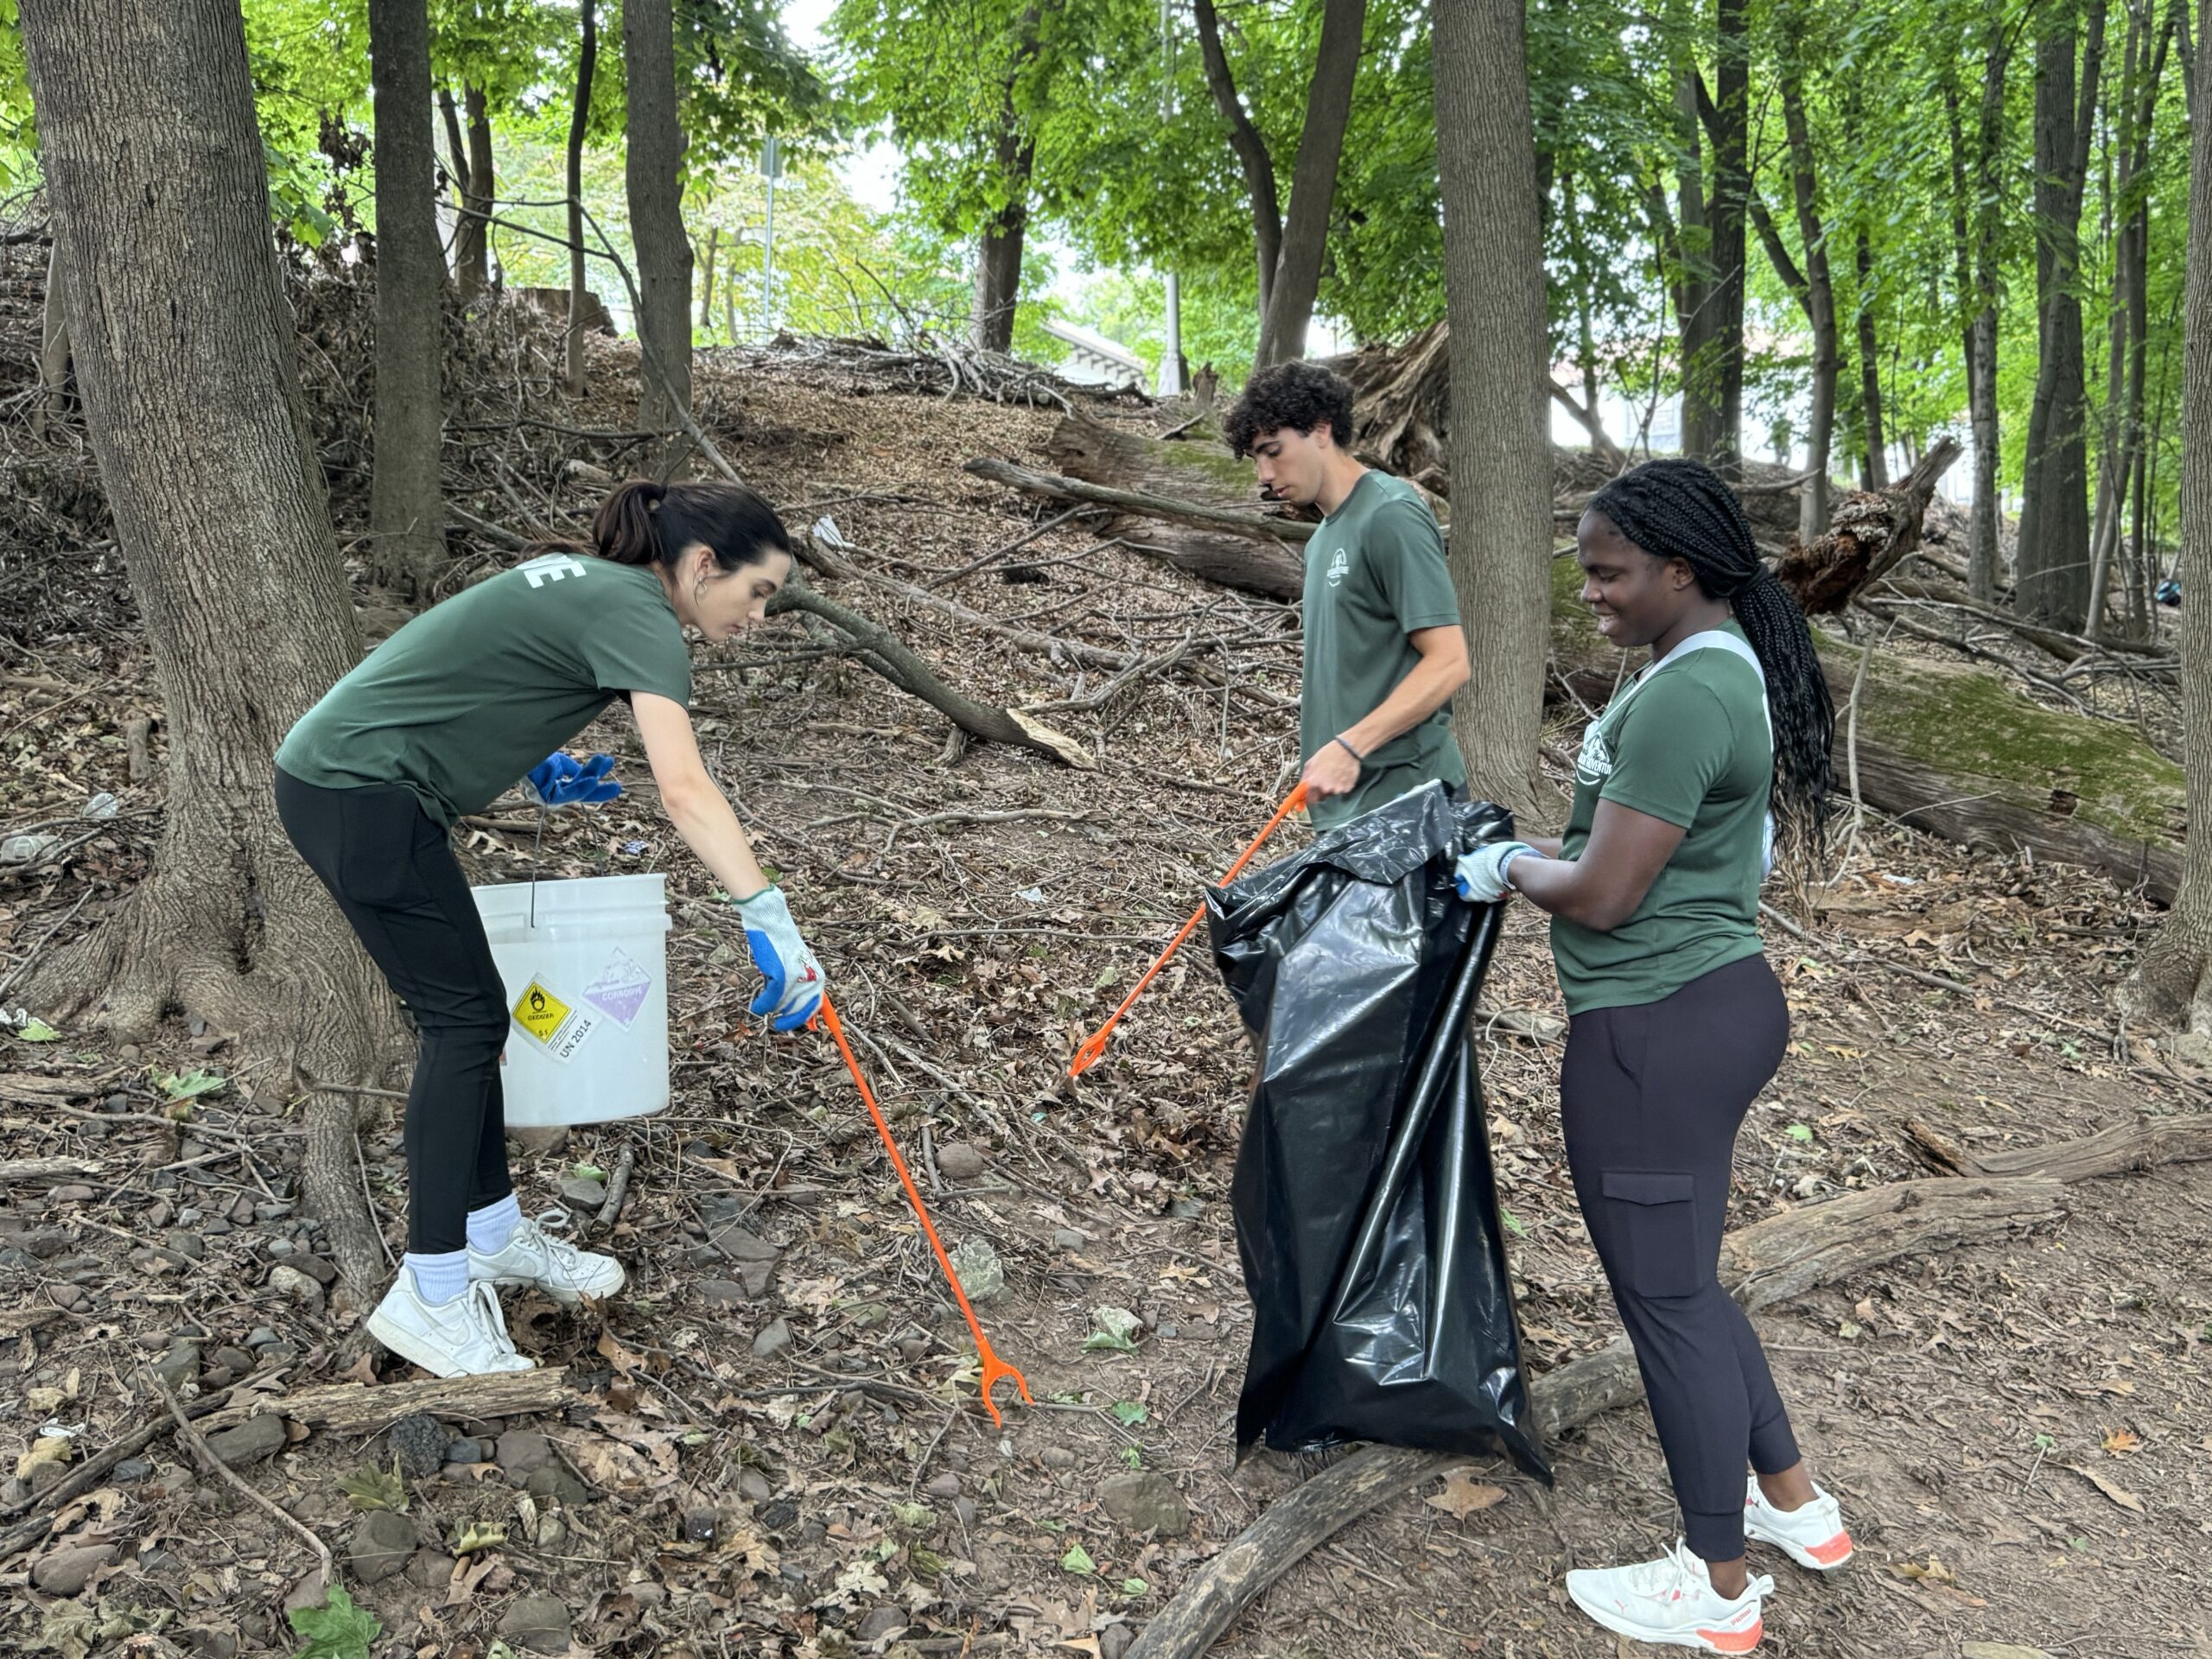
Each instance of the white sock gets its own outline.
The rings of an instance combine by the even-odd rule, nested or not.
[[[455,1301],[466,1293],[468,1286],[467,1252],[464,1250],[432,1254],[407,1253],[403,1259],[404,1268],[411,1274],[416,1294],[426,1303],[435,1306]]]
[[[491,1255],[505,1247],[522,1217],[517,1198],[512,1191],[496,1203],[468,1212],[467,1218],[467,1248],[480,1254]]]

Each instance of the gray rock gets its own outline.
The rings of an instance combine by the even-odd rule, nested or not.
[[[449,1583],[455,1563],[454,1558],[435,1548],[426,1548],[416,1552],[407,1563],[406,1575],[410,1583],[423,1589],[442,1589]]]
[[[525,1483],[525,1491],[532,1497],[541,1498],[557,1498],[565,1507],[575,1508],[591,1503],[594,1496],[591,1489],[574,1473],[563,1467],[550,1466],[535,1470]]]
[[[1055,1230],[1052,1235],[1052,1242],[1056,1248],[1070,1251],[1079,1251],[1086,1246],[1089,1241],[1086,1235],[1077,1230],[1065,1228]]]
[[[266,1253],[274,1257],[290,1258],[296,1252],[297,1248],[290,1239],[280,1236],[267,1239],[264,1247]]]
[[[447,1464],[461,1465],[474,1465],[483,1461],[483,1450],[480,1441],[472,1437],[465,1437],[449,1443],[444,1453],[444,1460]]]
[[[570,1615],[565,1605],[555,1598],[534,1596],[520,1599],[510,1606],[498,1624],[497,1633],[513,1643],[537,1653],[565,1654],[570,1643]]]
[[[1048,1468],[1064,1471],[1074,1467],[1077,1461],[1075,1453],[1065,1446],[1053,1446],[1045,1448],[1042,1453],[1042,1460]]]
[[[697,1288],[702,1300],[710,1306],[727,1306],[741,1305],[751,1300],[742,1283],[723,1279],[709,1279],[702,1282]]]
[[[216,1432],[207,1437],[209,1449],[226,1465],[235,1467],[266,1460],[286,1445],[287,1438],[282,1420],[271,1412],[255,1416],[233,1427]]]
[[[563,1203],[578,1211],[595,1211],[604,1204],[607,1195],[604,1182],[594,1179],[572,1177],[560,1181],[557,1191]]]
[[[210,1357],[213,1363],[228,1367],[234,1376],[243,1376],[251,1372],[257,1363],[253,1353],[232,1345],[225,1345],[215,1350]]]
[[[197,1377],[201,1363],[201,1350],[196,1343],[181,1338],[174,1339],[162,1357],[154,1362],[152,1368],[156,1375],[173,1393]]]
[[[752,1345],[752,1351],[757,1357],[771,1357],[788,1349],[791,1345],[792,1335],[787,1321],[780,1318],[774,1320],[756,1337]]]
[[[899,1608],[891,1605],[880,1605],[871,1610],[862,1619],[856,1630],[857,1638],[863,1643],[877,1642],[906,1628],[908,1618]]]
[[[775,1268],[773,1260],[739,1263],[739,1277],[747,1297],[758,1302],[768,1294]]]
[[[976,1522],[977,1513],[976,1506],[971,1499],[963,1496],[953,1499],[953,1509],[963,1528],[972,1528]]]
[[[947,1472],[932,1478],[924,1488],[925,1492],[932,1497],[949,1499],[958,1496],[962,1488],[957,1475]]]
[[[168,1227],[175,1213],[175,1208],[166,1198],[155,1201],[149,1208],[143,1218],[148,1227],[156,1230]]]
[[[279,1220],[289,1216],[296,1207],[293,1203],[286,1201],[262,1201],[252,1205],[254,1217],[265,1223]]]
[[[937,1148],[936,1161],[940,1174],[949,1182],[969,1182],[980,1178],[987,1169],[987,1160],[980,1150],[970,1145],[955,1142]]]
[[[60,1550],[40,1559],[30,1570],[32,1586],[54,1596],[73,1597],[82,1591],[96,1572],[114,1563],[118,1552],[114,1545],[91,1545]]]
[[[190,1632],[194,1659],[236,1659],[241,1647],[238,1636],[232,1631],[215,1629],[202,1629]]]
[[[69,1184],[54,1187],[48,1192],[48,1200],[49,1207],[91,1202],[95,1196],[93,1189],[88,1185]]]
[[[748,1230],[732,1220],[717,1225],[709,1224],[709,1243],[728,1260],[740,1262],[772,1263],[778,1256],[777,1250]]]
[[[277,1332],[266,1325],[253,1328],[247,1339],[248,1346],[260,1350],[282,1340]]]
[[[387,1440],[403,1474],[410,1478],[423,1479],[435,1474],[443,1464],[450,1440],[449,1432],[431,1415],[417,1412],[396,1421],[387,1432]]]
[[[990,1303],[1005,1295],[1007,1288],[1003,1267],[992,1244],[979,1234],[964,1238],[950,1254],[951,1263],[969,1300],[978,1304]]]
[[[317,1280],[293,1267],[280,1264],[271,1268],[266,1282],[269,1287],[313,1312],[321,1312],[324,1300],[324,1288]]]
[[[511,1430],[499,1436],[494,1459],[499,1467],[512,1474],[525,1476],[541,1469],[557,1466],[551,1444],[543,1434],[530,1430]]]
[[[295,1258],[293,1264],[297,1269],[313,1278],[326,1289],[335,1283],[338,1274],[334,1265],[323,1258],[311,1254],[302,1254]]]
[[[560,1150],[566,1142],[568,1131],[565,1126],[556,1125],[545,1127],[509,1128],[506,1132],[507,1137],[516,1142],[525,1153],[543,1155]]]
[[[421,1542],[415,1523],[405,1516],[390,1511],[373,1511],[364,1515],[355,1528],[347,1550],[346,1563],[352,1573],[365,1584],[377,1583],[402,1573]]]
[[[1167,1208],[1168,1217],[1183,1219],[1198,1219],[1205,1214],[1207,1206],[1203,1200],[1177,1198],[1171,1201]]]
[[[49,1260],[63,1254],[68,1249],[70,1241],[67,1234],[59,1230],[41,1229],[25,1233],[20,1240],[21,1247],[40,1260]]]
[[[1101,1659],[1122,1659],[1135,1640],[1135,1630],[1129,1624],[1118,1623],[1108,1626],[1099,1633],[1099,1648]]]
[[[179,1229],[168,1230],[165,1242],[168,1249],[194,1261],[205,1260],[207,1250],[206,1240],[197,1232]]]
[[[111,1478],[118,1484],[133,1484],[150,1478],[154,1471],[154,1465],[144,1459],[131,1458],[124,1459],[118,1463],[111,1472]]]
[[[772,1495],[772,1489],[765,1476],[756,1470],[748,1467],[740,1470],[736,1482],[741,1496],[750,1503],[756,1504],[766,1503]]]
[[[1098,1502],[1116,1521],[1130,1532],[1156,1531],[1161,1536],[1180,1536],[1189,1529],[1190,1511],[1178,1491],[1164,1476],[1151,1472],[1127,1472],[1109,1478],[1098,1489]]]

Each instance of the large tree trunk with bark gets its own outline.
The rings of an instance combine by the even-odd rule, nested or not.
[[[1552,505],[1546,288],[1521,0],[1466,0],[1439,9],[1434,22],[1434,82],[1453,400],[1450,433],[1451,473],[1465,501],[1480,505],[1453,518],[1448,556],[1467,633],[1473,676],[1455,698],[1453,726],[1470,771],[1485,793],[1533,828],[1554,800],[1538,768],[1548,615]]]
[[[2053,0],[2044,14],[2037,44],[2035,135],[2039,361],[2030,422],[2018,556],[2017,606],[2030,619],[2078,632],[2087,625],[2090,558],[2083,321],[2076,285],[2080,262],[2079,222],[2094,127],[2105,18],[2105,0],[2088,0],[2088,22],[2076,98],[2080,0]]]
[[[639,289],[636,324],[644,362],[638,424],[641,430],[676,432],[682,425],[674,410],[690,409],[691,366],[690,245],[683,224],[680,175],[685,139],[680,127],[675,72],[671,0],[625,0],[623,33],[628,100],[626,181]]]
[[[1007,353],[1011,349],[1020,291],[1035,149],[1034,137],[1022,118],[1018,95],[1021,77],[1030,70],[1038,55],[1041,10],[1033,3],[1020,16],[1013,59],[1002,85],[994,143],[994,185],[1004,200],[984,223],[978,245],[970,320],[970,342],[979,350]]]
[[[1719,429],[1710,459],[1726,477],[1736,478],[1741,467],[1746,274],[1746,225],[1750,185],[1747,149],[1750,48],[1744,0],[1717,0],[1717,112],[1712,223],[1719,378]]]
[[[57,235],[50,245],[41,313],[41,343],[38,363],[41,397],[36,430],[42,438],[60,425],[66,413],[71,350],[67,314],[67,270],[62,262],[61,241]]]
[[[1210,92],[1230,131],[1230,141],[1245,180],[1253,219],[1258,283],[1258,314],[1265,319],[1281,253],[1282,227],[1277,182],[1270,152],[1242,103],[1223,47],[1217,14],[1212,0],[1193,0],[1204,68]]]
[[[1998,394],[1998,241],[2001,208],[1996,184],[2004,139],[2005,92],[2011,49],[2004,0],[1992,0],[1985,29],[1983,91],[1969,167],[1955,88],[1949,87],[1955,256],[1961,307],[1970,319],[1964,339],[1974,461],[1967,580],[1973,598],[1982,604],[1993,603],[2000,583],[1998,482],[2001,437]]]
[[[25,10],[22,29],[57,234],[73,273],[68,303],[87,429],[148,639],[169,731],[164,829],[150,874],[79,944],[36,976],[35,1001],[72,1017],[87,1013],[116,1039],[145,1040],[172,1011],[251,1036],[254,1052],[283,1054],[309,1078],[382,1081],[399,1037],[395,1004],[328,897],[290,846],[273,809],[271,755],[291,723],[359,658],[359,639],[307,432],[295,366],[296,330],[281,289],[240,14],[223,0],[78,0]],[[329,1220],[340,1266],[358,1294],[382,1274],[383,1256],[359,1199],[352,1098],[320,1094],[308,1101],[308,1201]]]
[[[1824,226],[1819,211],[1815,157],[1799,66],[1793,60],[1785,66],[1782,86],[1786,134],[1791,164],[1793,197],[1805,261],[1799,295],[1812,332],[1813,361],[1808,447],[1808,476],[1800,499],[1799,539],[1808,543],[1827,526],[1829,516],[1829,466],[1833,442],[1840,363],[1833,282]]]
[[[596,0],[580,0],[580,54],[566,146],[567,226],[569,248],[569,299],[566,339],[566,388],[572,397],[582,397],[588,389],[585,341],[590,296],[585,252],[582,184],[582,155],[587,133],[597,56]]]
[[[1878,491],[1888,488],[1889,481],[1879,370],[1879,350],[1875,311],[1875,273],[1870,236],[1862,224],[1855,234],[1856,318],[1861,389],[1860,409],[1862,433],[1865,446],[1862,477],[1865,489]]]
[[[425,0],[369,0],[374,111],[376,234],[375,380],[372,435],[371,526],[373,575],[381,586],[410,598],[423,597],[447,559],[440,471],[442,435],[441,334],[445,274],[436,218],[429,44]]]
[[[1363,41],[1367,0],[1325,0],[1320,39],[1292,175],[1289,208],[1275,272],[1262,318],[1255,369],[1302,358],[1317,296],[1344,140],[1350,117],[1356,73]]]
[[[2198,122],[2192,135],[2184,312],[2180,575],[2184,593],[2199,596],[2181,609],[2183,754],[2189,821],[2200,828],[2212,824],[2212,606],[2202,600],[2212,594],[2212,122]],[[2212,1050],[2212,834],[2198,833],[2188,841],[2178,894],[2122,995],[2122,1006],[2139,1019],[2184,1030],[2201,1057]]]
[[[454,247],[454,275],[458,296],[464,303],[489,287],[489,219],[495,203],[493,132],[483,88],[465,82],[462,105],[458,111],[449,90],[440,87],[438,99],[448,140],[448,171],[454,182],[457,220]]]
[[[1716,453],[1723,427],[1719,383],[1717,276],[1704,168],[1698,73],[1694,65],[1684,65],[1676,71],[1675,121],[1678,145],[1675,207],[1671,240],[1676,276],[1672,289],[1678,327],[1681,454],[1702,459]],[[1653,205],[1663,212],[1663,197]]]

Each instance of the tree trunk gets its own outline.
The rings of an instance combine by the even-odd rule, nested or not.
[[[683,224],[680,175],[685,139],[679,124],[675,73],[671,0],[625,0],[623,33],[628,100],[626,181],[639,291],[636,323],[644,362],[638,424],[640,429],[673,433],[681,428],[673,409],[689,410],[690,392],[690,245]]]
[[[1719,132],[1716,140],[1712,222],[1719,378],[1719,427],[1712,456],[1714,466],[1730,479],[1739,475],[1742,455],[1742,409],[1745,358],[1746,219],[1750,187],[1747,152],[1750,51],[1744,0],[1717,0],[1717,66]]]
[[[1801,496],[1799,539],[1808,544],[1827,527],[1829,517],[1829,465],[1833,438],[1840,363],[1833,283],[1823,224],[1818,211],[1815,161],[1799,66],[1793,60],[1785,66],[1781,87],[1792,174],[1793,196],[1805,259],[1802,299],[1812,332],[1813,358],[1808,467],[1810,474]]]
[[[1705,187],[1695,70],[1688,67],[1676,73],[1676,124],[1678,139],[1676,261],[1680,270],[1675,303],[1680,341],[1681,454],[1695,459],[1713,455],[1719,444],[1723,422],[1719,382],[1716,278]]]
[[[60,238],[56,234],[50,247],[41,316],[41,339],[38,364],[41,394],[38,434],[44,438],[58,427],[65,415],[71,353],[66,296],[67,283]]]
[[[2108,152],[2104,183],[2106,235],[2113,246],[2113,276],[2107,312],[2107,360],[2092,542],[2090,583],[2085,632],[2091,639],[2101,637],[2110,582],[2123,536],[2133,455],[2126,429],[2129,330],[2133,310],[2127,293],[2133,269],[2133,209],[2122,207],[2129,196],[2133,158],[2135,104],[2145,45],[2139,13],[2129,9],[2125,38],[2117,133]],[[2121,214],[2115,235],[2112,224],[2116,212]]]
[[[2028,438],[2015,602],[2025,616],[2077,632],[2087,622],[2090,567],[2083,320],[2078,292],[2079,226],[2094,122],[2105,18],[2105,0],[2088,0],[2088,19],[2076,101],[2075,55],[2079,0],[2051,0],[2037,43],[2035,143],[2039,364]]]
[[[437,99],[448,134],[450,172],[454,181],[457,221],[454,242],[454,274],[458,296],[464,303],[490,286],[489,219],[494,203],[493,135],[483,88],[465,83],[462,108],[457,111],[449,91],[441,86]],[[462,115],[466,116],[466,137],[462,127]]]
[[[719,226],[710,225],[704,258],[701,264],[701,288],[697,327],[701,333],[711,333],[713,327],[713,304],[719,246]]]
[[[372,429],[371,527],[373,575],[378,584],[410,599],[424,596],[447,558],[440,474],[442,437],[442,319],[445,272],[436,220],[433,109],[426,0],[372,0],[369,5],[376,168],[374,400]]]
[[[1034,137],[1023,120],[1017,98],[1020,79],[1037,58],[1041,17],[1040,6],[1033,3],[1020,14],[1014,55],[1001,86],[995,145],[995,183],[1006,199],[984,224],[978,245],[970,324],[970,341],[979,350],[1005,353],[1011,351],[1020,289],[1035,147]]]
[[[588,372],[585,348],[585,320],[588,291],[582,199],[582,167],[597,55],[595,0],[580,0],[581,39],[577,75],[566,149],[566,183],[568,232],[570,254],[569,302],[566,344],[566,385],[570,397],[582,397],[588,391]]]
[[[1320,279],[1338,174],[1363,35],[1366,0],[1324,0],[1321,34],[1292,176],[1289,210],[1255,359],[1255,369],[1302,358]]]
[[[2202,601],[2212,591],[2212,122],[2198,122],[2192,130],[2185,286],[2179,575],[2185,593],[2199,596],[2180,608],[2183,743],[2189,822],[2195,826],[2212,825],[2212,605]],[[2212,835],[2196,834],[2185,842],[2179,893],[2121,995],[2121,1007],[2133,1018],[2187,1030],[2201,1056],[2212,1043]]]
[[[1251,205],[1258,275],[1258,315],[1266,317],[1281,252],[1282,229],[1277,183],[1273,162],[1265,143],[1250,119],[1237,92],[1222,44],[1217,16],[1212,0],[1194,0],[1197,25],[1206,79],[1214,103],[1230,128],[1230,141],[1243,171]]]
[[[1521,0],[1464,0],[1437,10],[1433,41],[1434,86],[1452,363],[1451,474],[1460,499],[1482,505],[1453,518],[1448,555],[1463,617],[1481,621],[1467,631],[1473,677],[1455,697],[1453,724],[1471,777],[1482,779],[1483,791],[1533,829],[1554,801],[1538,767],[1549,612],[1552,461],[1548,431],[1547,299]]]
[[[1863,224],[1857,229],[1855,255],[1857,280],[1856,308],[1861,387],[1861,416],[1865,445],[1864,487],[1873,490],[1887,489],[1889,481],[1879,378],[1878,342],[1874,313],[1873,264],[1870,238]]]
[[[1978,602],[1993,603],[2000,583],[1999,474],[2001,439],[1998,391],[1998,266],[2001,205],[1996,183],[2004,139],[2005,92],[2011,48],[2004,0],[1991,0],[1985,35],[1983,84],[1971,175],[1964,166],[1955,112],[1953,120],[1955,212],[1966,219],[1969,245],[1961,252],[1959,274],[1962,302],[1970,318],[1966,335],[1974,474],[1968,558],[1970,593]]]
[[[32,1001],[73,1018],[88,1011],[114,1040],[149,1040],[171,1011],[253,1036],[256,1053],[283,1053],[308,1077],[381,1081],[399,1036],[395,1005],[325,892],[290,847],[273,809],[271,754],[293,721],[359,658],[359,637],[332,534],[296,376],[296,327],[283,298],[240,11],[224,0],[78,0],[25,9],[22,26],[57,239],[73,273],[67,300],[87,429],[148,639],[169,733],[164,827],[151,870],[83,941],[37,972]],[[329,1224],[340,1265],[357,1294],[381,1276],[383,1255],[359,1200],[350,1097],[310,1096],[307,1198]],[[314,1150],[342,1139],[344,1161]]]

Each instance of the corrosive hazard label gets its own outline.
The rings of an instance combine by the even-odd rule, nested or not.
[[[543,1046],[552,1058],[564,1063],[570,1058],[599,1021],[597,1015],[569,1005],[534,978],[512,1009],[515,1021]]]

